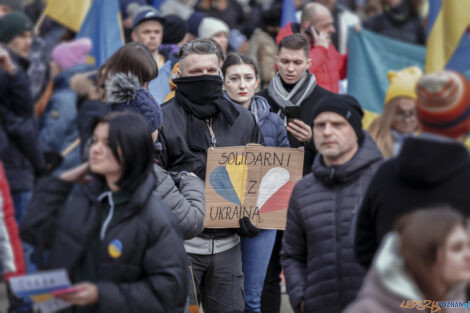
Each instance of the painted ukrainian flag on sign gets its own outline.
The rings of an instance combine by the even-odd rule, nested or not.
[[[398,71],[411,66],[416,66],[422,69],[424,68],[425,54],[425,47],[391,39],[363,29],[358,33],[351,27],[349,31],[348,49],[349,53],[348,58],[348,89],[347,93],[355,97],[363,107],[365,114],[363,121],[363,127],[367,128],[370,124],[383,110],[385,94],[389,84],[387,77],[388,71]]]
[[[124,44],[124,38],[118,0],[93,0],[90,8],[77,36],[78,37],[87,37],[91,39],[92,43],[92,49],[90,53],[92,63],[99,67],[116,51]]]
[[[458,71],[464,73],[470,70],[470,0],[429,0],[430,7],[429,11],[427,37],[426,73],[429,73],[444,69],[449,69]]]

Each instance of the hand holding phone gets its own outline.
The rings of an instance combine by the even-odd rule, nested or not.
[[[293,122],[294,119],[300,119],[300,107],[298,106],[287,106],[286,109],[286,115],[287,121],[288,123]]]

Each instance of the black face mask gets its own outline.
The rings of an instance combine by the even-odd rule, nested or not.
[[[220,76],[216,75],[200,75],[196,76],[183,77],[172,80],[177,86],[177,90],[183,94],[188,100],[195,104],[200,105],[204,105],[211,102],[222,95],[222,86],[223,82]]]

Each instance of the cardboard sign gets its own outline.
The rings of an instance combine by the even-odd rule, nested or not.
[[[300,149],[267,147],[256,145],[215,148],[208,150],[207,168],[205,189],[206,195],[206,207],[205,228],[239,228],[239,218],[247,216],[256,227],[264,229],[285,229],[288,204],[289,199],[295,184],[302,176],[304,152]]]

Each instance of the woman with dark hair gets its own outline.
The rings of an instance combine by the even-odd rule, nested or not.
[[[145,45],[136,42],[132,42],[123,46],[119,49],[100,67],[95,75],[78,75],[73,77],[71,81],[71,87],[83,98],[78,103],[78,125],[81,144],[81,150],[83,154],[89,139],[91,138],[91,124],[95,118],[102,116],[109,112],[110,108],[106,103],[106,84],[108,80],[118,73],[123,73],[135,77],[139,86],[146,88],[149,82],[159,75],[156,63],[150,51]]]
[[[345,313],[384,313],[403,312],[404,308],[408,308],[413,312],[423,311],[426,307],[431,312],[442,311],[465,312],[465,308],[453,307],[449,310],[437,308],[438,301],[465,301],[465,284],[470,281],[470,240],[463,217],[451,208],[437,208],[418,210],[404,216],[395,224],[395,231],[389,234],[384,240],[380,250],[377,254],[356,300],[346,309]]]
[[[89,152],[89,161],[56,177],[50,177],[40,181],[37,185],[21,228],[21,234],[24,240],[43,249],[50,250],[46,268],[65,268],[70,276],[75,291],[57,297],[75,306],[69,312],[184,312],[187,287],[186,260],[181,232],[173,214],[154,192],[156,179],[153,169],[153,142],[146,122],[139,114],[129,113],[112,113],[98,119],[93,130],[92,142]],[[84,184],[86,177],[90,182]]]
[[[270,107],[265,98],[254,95],[255,91],[260,81],[257,67],[252,59],[245,55],[231,54],[227,57],[222,67],[222,71],[224,78],[224,94],[227,99],[250,110],[258,123],[266,145],[277,147],[289,147],[286,130],[281,119],[277,114],[270,112]],[[246,237],[241,237],[242,257],[242,264],[245,277],[244,283],[245,293],[245,312],[261,312],[261,295],[264,283],[266,272],[273,248],[276,235],[276,230],[260,230],[259,234],[252,238]],[[246,223],[251,223],[247,218]]]

